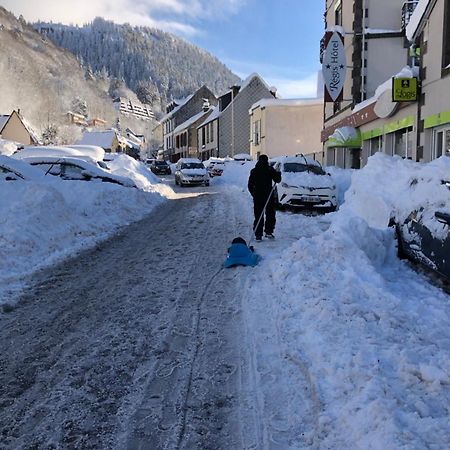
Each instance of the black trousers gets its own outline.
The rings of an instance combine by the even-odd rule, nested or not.
[[[263,214],[260,221],[258,225],[258,221],[263,211],[265,204],[267,200],[267,197],[262,199],[254,198],[254,213],[255,221],[254,219],[253,229],[256,237],[263,235],[263,230],[267,233],[273,233],[275,227],[276,221],[276,217],[274,197],[272,196],[268,203],[265,212],[265,218]]]

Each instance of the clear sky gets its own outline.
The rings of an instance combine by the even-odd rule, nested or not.
[[[277,87],[279,95],[284,98],[315,97],[317,73],[320,69],[319,58],[319,43],[324,31],[323,19],[324,1],[320,0],[0,0],[0,5],[17,15],[22,14],[27,21],[45,20],[70,24],[83,24],[98,16],[120,23],[126,22],[136,25],[154,26],[174,33],[197,45],[215,55],[240,77],[244,78],[254,72],[259,73],[269,84]]]

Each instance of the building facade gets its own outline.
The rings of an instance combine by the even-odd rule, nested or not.
[[[20,113],[20,110],[14,111],[9,115],[0,115],[0,137],[3,139],[26,145],[38,144],[38,138],[36,134],[24,119]]]
[[[219,122],[218,118],[220,113],[219,106],[215,106],[209,116],[198,126],[197,131],[198,153],[200,160],[206,160],[212,157],[219,157],[219,149],[218,132]]]
[[[244,82],[241,86],[233,86],[229,92],[222,96],[219,100],[218,135],[218,156],[223,157],[230,156],[232,157],[237,154],[250,154],[250,128],[249,111],[252,105],[258,101],[265,98],[274,98],[275,94],[273,91],[258,74],[251,74]]]
[[[318,99],[295,99],[291,100],[271,99],[263,99],[252,105],[250,112],[250,154],[256,160],[260,154],[265,154],[270,157],[283,156],[292,156],[298,154],[303,154],[322,162],[323,158],[322,144],[320,139],[323,120],[323,98]]]
[[[322,141],[325,146],[325,160],[328,165],[335,164],[342,167],[351,168],[357,168],[361,166],[362,144],[356,140],[351,140],[352,146],[348,146],[350,140],[329,139],[340,127],[354,126],[353,120],[349,120],[355,106],[374,96],[377,88],[391,76],[399,72],[407,64],[407,53],[404,48],[405,40],[402,25],[402,8],[405,0],[326,0],[325,27],[327,31],[339,31],[343,36],[346,61],[347,67],[342,100],[335,102],[325,102],[324,107],[324,129],[322,133]],[[320,48],[324,49],[324,39]]]
[[[176,162],[179,157],[179,152],[176,151],[174,130],[180,125],[187,121],[192,117],[201,112],[206,104],[213,106],[217,105],[218,101],[214,94],[205,86],[203,86],[195,92],[182,100],[175,100],[168,105],[166,109],[166,114],[161,120],[163,139],[163,155],[164,159]]]

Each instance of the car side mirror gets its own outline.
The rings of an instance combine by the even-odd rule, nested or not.
[[[450,225],[450,214],[439,212],[435,212],[435,218],[441,223],[445,225]]]
[[[82,171],[81,173],[84,179],[88,181],[92,179],[92,175],[91,175],[86,171]]]

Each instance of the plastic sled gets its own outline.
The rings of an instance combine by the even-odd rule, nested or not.
[[[228,250],[227,258],[224,263],[224,267],[228,268],[236,266],[256,266],[260,260],[260,256],[254,253],[253,247],[248,247],[244,239],[240,238],[235,238],[232,243]]]

